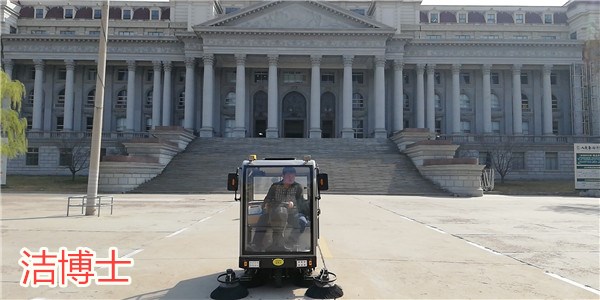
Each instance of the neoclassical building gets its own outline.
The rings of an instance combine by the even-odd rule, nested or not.
[[[599,75],[600,3],[596,1],[572,0],[559,7],[473,6],[446,6],[422,5],[420,0],[348,1],[299,1],[172,0],[168,1],[111,1],[104,110],[104,132],[107,140],[114,133],[130,136],[141,135],[157,126],[182,126],[193,131],[200,137],[333,138],[385,138],[405,128],[426,128],[448,138],[481,135],[548,137],[596,137],[600,135]],[[94,104],[101,10],[100,1],[9,1],[2,4],[2,67],[13,78],[22,81],[27,88],[22,113],[28,119],[30,143],[42,144],[56,133],[91,131]],[[14,170],[23,170],[26,160],[12,162]]]

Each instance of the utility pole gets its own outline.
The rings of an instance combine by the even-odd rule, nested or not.
[[[108,29],[109,5],[109,0],[105,0],[102,5],[101,16],[101,26],[100,30],[97,74],[94,109],[90,159],[88,181],[85,216],[95,215],[95,205],[97,197],[100,156],[102,133],[102,124],[105,85],[106,61]]]

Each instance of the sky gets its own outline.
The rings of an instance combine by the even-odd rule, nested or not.
[[[421,5],[472,5],[495,6],[561,6],[569,0],[423,0]]]

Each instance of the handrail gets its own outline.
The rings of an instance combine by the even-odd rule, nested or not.
[[[439,135],[436,139],[449,140],[457,144],[493,144],[502,143],[525,144],[562,144],[585,143],[600,143],[600,136],[583,136],[561,135],[504,135],[482,134],[449,134],[445,135]]]

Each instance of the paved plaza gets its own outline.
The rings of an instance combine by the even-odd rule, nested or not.
[[[322,212],[320,244],[327,267],[336,274],[345,294],[344,299],[491,299],[600,299],[599,227],[600,207],[598,198],[568,197],[525,197],[490,195],[478,198],[359,195],[336,195],[324,194],[320,204]],[[233,201],[233,194],[183,195],[145,195],[135,194],[115,195],[114,213],[110,216],[109,209],[103,208],[100,216],[82,216],[79,208],[71,208],[70,216],[66,216],[67,195],[51,194],[17,194],[3,193],[1,202],[2,218],[2,299],[206,299],[217,285],[216,276],[229,268],[237,270],[239,218],[239,203]],[[52,253],[62,247],[73,252],[79,247],[86,247],[96,252],[97,257],[108,258],[110,247],[116,247],[120,258],[132,258],[135,265],[118,268],[119,276],[130,276],[131,285],[100,285],[93,282],[85,288],[69,284],[65,287],[23,287],[19,284],[25,272],[19,261],[24,257],[20,252],[23,246],[35,253],[45,246]],[[270,285],[250,290],[249,299],[301,299],[306,289],[287,284],[280,289]],[[96,265],[97,276],[106,276],[109,268]]]

